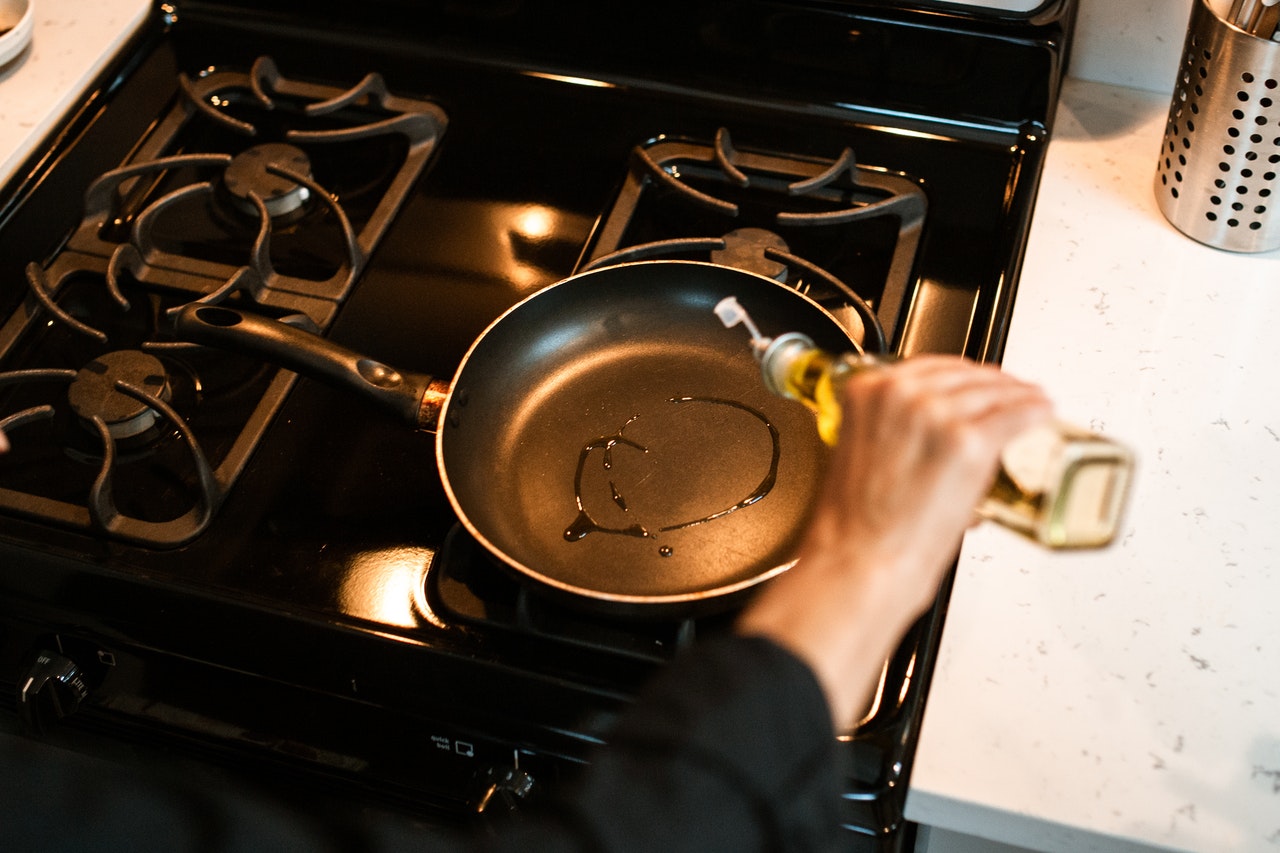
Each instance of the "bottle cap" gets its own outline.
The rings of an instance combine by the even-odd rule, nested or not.
[[[797,332],[790,332],[772,339],[760,357],[762,374],[766,386],[772,393],[782,396],[788,396],[786,389],[787,378],[796,359],[816,348],[814,341],[807,335]]]

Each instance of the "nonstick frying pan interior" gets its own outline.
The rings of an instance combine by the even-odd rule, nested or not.
[[[768,394],[742,328],[724,329],[712,309],[724,296],[735,295],[768,335],[801,330],[825,347],[845,351],[853,345],[845,330],[814,302],[779,283],[750,273],[707,264],[669,261],[621,265],[583,274],[546,289],[514,307],[477,340],[456,375],[438,434],[437,456],[446,486],[466,527],[508,566],[550,590],[587,603],[623,609],[698,609],[741,592],[789,567],[829,451],[816,435],[813,415],[797,403]]]

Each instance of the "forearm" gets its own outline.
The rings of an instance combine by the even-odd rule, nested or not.
[[[736,628],[742,634],[765,637],[784,647],[812,669],[826,697],[834,728],[838,731],[852,725],[874,686],[884,662],[923,608],[903,605],[893,571],[857,572],[837,552],[817,552],[807,563],[805,572],[792,572],[778,579],[741,615]]]
[[[844,388],[846,415],[816,509],[794,568],[771,583],[743,613],[738,630],[772,639],[806,661],[824,687],[836,727],[847,725],[873,684],[884,657],[936,597],[939,584],[952,563],[964,530],[972,523],[974,508],[994,478],[999,452],[1019,431],[1050,416],[1050,406],[1040,391],[994,369],[952,358],[918,357],[855,378]]]

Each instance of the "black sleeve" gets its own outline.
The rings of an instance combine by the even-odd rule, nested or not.
[[[716,850],[826,850],[838,823],[833,731],[826,702],[812,673],[790,654],[761,638],[729,638],[709,642],[662,674],[623,721],[569,803],[607,850],[708,851],[708,839],[716,839]]]
[[[375,820],[358,827],[336,827],[325,815],[302,813],[225,790],[200,787],[186,780],[133,774],[114,765],[61,750],[46,750],[17,737],[0,737],[0,826],[15,849],[217,851],[244,850],[531,851],[658,851],[664,853],[683,851],[805,851],[830,849],[838,831],[834,737],[825,700],[811,672],[789,653],[762,639],[727,637],[699,644],[662,671],[622,720],[611,738],[570,791],[558,792],[548,807],[495,835],[447,836],[411,822]]]

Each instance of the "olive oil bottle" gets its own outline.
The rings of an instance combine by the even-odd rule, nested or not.
[[[1125,507],[1134,463],[1130,450],[1101,435],[1059,421],[1027,430],[1005,448],[993,487],[978,508],[978,514],[1052,549],[1101,548],[1115,539]],[[791,332],[772,339],[762,337],[732,296],[716,306],[716,312],[727,327],[742,322],[752,334],[752,344],[760,364],[765,385],[775,394],[799,401],[815,412],[819,434],[826,443],[834,444],[839,433],[842,413],[840,391],[845,381],[860,372],[884,366],[891,358],[855,353],[836,354],[820,349],[805,335]]]

